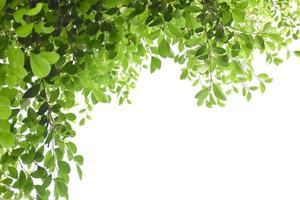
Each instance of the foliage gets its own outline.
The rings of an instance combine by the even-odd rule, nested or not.
[[[261,92],[265,92],[265,84],[273,81],[266,73],[257,74],[252,64],[255,53],[264,54],[268,63],[278,65],[291,56],[288,45],[299,37],[299,0],[142,0],[10,0],[0,0],[0,156],[0,199],[48,199],[53,195],[55,199],[68,198],[68,183],[72,164],[76,168],[81,179],[82,172],[80,167],[83,163],[83,157],[77,153],[76,145],[70,141],[76,134],[72,127],[77,120],[82,126],[94,104],[110,102],[113,95],[117,96],[119,103],[128,102],[129,91],[134,88],[140,71],[149,66],[151,74],[161,68],[163,58],[169,58],[184,66],[180,78],[191,80],[194,86],[199,88],[196,98],[199,105],[205,104],[209,107],[216,105],[223,106],[226,99],[233,92],[241,92],[250,101],[252,92],[260,88]],[[77,105],[76,98],[80,93],[85,99],[86,107],[75,114],[71,109]],[[286,59],[279,55],[284,50]],[[295,56],[300,56],[300,51],[294,51]]]

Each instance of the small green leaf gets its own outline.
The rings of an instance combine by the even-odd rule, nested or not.
[[[47,113],[47,111],[49,108],[49,106],[47,102],[44,102],[39,108],[37,114],[39,115],[43,115],[46,111]]]
[[[258,87],[256,86],[252,86],[248,88],[253,91],[254,91],[258,89]]]
[[[30,16],[34,16],[38,14],[41,10],[43,5],[42,3],[37,3],[35,7],[28,10],[27,9],[26,15]]]
[[[264,26],[263,28],[263,32],[266,33],[271,33],[273,30],[271,22],[267,22]]]
[[[69,151],[73,153],[74,155],[77,151],[77,148],[75,144],[72,142],[68,142],[67,144]]]
[[[201,56],[206,50],[206,45],[201,46],[197,51],[196,50],[195,57]]]
[[[252,95],[249,91],[246,96],[247,101],[250,101],[252,99]]]
[[[295,56],[300,57],[300,51],[294,51]]]
[[[78,175],[80,180],[82,179],[82,171],[79,165],[76,165]]]
[[[79,155],[78,155],[74,157],[74,161],[77,162],[78,165],[83,165],[84,160],[83,156]]]
[[[18,172],[16,168],[14,167],[8,167],[9,175],[11,177],[17,179],[18,177]]]
[[[60,56],[60,55],[55,52],[42,52],[38,55],[44,58],[49,64],[54,64],[59,60]]]
[[[183,70],[180,76],[180,80],[183,80],[187,78],[188,76],[188,70],[186,69],[184,70]]]
[[[0,97],[0,119],[8,119],[10,117],[11,113],[11,105],[9,99],[5,97],[1,96]]]
[[[214,83],[213,86],[213,91],[215,95],[217,98],[222,100],[226,100],[226,97],[224,93],[222,88],[221,87],[218,83]]]
[[[76,115],[73,113],[68,113],[65,115],[67,119],[71,121],[75,121],[76,119]]]
[[[55,180],[55,190],[57,190],[60,196],[64,196],[62,197],[68,196],[68,188],[66,184],[60,179],[56,179],[58,180]]]
[[[49,34],[51,33],[56,29],[52,26],[48,26],[46,27],[44,23],[45,22],[41,22],[37,24],[35,24],[34,28],[35,32],[39,33],[39,34],[43,33],[45,34]]]
[[[255,40],[256,42],[259,47],[259,48],[264,49],[265,49],[265,44],[264,40],[260,35],[256,35],[255,38]]]
[[[232,11],[232,15],[235,21],[239,23],[244,21],[245,17],[245,15],[244,11],[240,9],[237,7]]]
[[[0,131],[3,132],[9,132],[10,130],[10,125],[8,121],[9,120],[0,120]]]
[[[47,176],[47,172],[44,168],[40,167],[38,167],[38,169],[32,173],[31,174],[32,177],[35,178],[45,178]]]
[[[0,145],[5,148],[9,148],[14,142],[14,136],[9,132],[4,131],[0,131]]]
[[[152,73],[156,70],[160,69],[161,67],[161,62],[159,58],[155,57],[152,56],[151,60],[150,69],[151,74]]]
[[[158,49],[159,55],[164,58],[166,58],[170,55],[171,51],[169,44],[164,38],[159,44]]]
[[[26,24],[22,25],[16,29],[16,33],[18,37],[25,38],[31,34],[34,24],[32,23],[28,23],[30,24]]]
[[[25,56],[23,52],[20,48],[16,48],[12,46],[9,46],[8,49],[8,60],[10,65],[14,67],[23,67],[24,65]]]
[[[260,85],[260,89],[261,93],[264,93],[265,91],[265,84],[261,82]]]
[[[80,126],[83,126],[85,123],[85,118],[82,118],[79,123]]]
[[[213,49],[214,53],[221,55],[222,55],[226,53],[226,50],[225,49],[220,47],[217,47]]]
[[[68,163],[64,161],[58,161],[58,164],[59,172],[63,174],[69,174],[71,170],[71,169]]]
[[[31,54],[30,57],[30,61],[32,70],[34,74],[35,75],[40,78],[46,77],[50,72],[51,68],[51,67],[48,61],[43,57],[39,55],[35,54]]]
[[[198,105],[203,103],[209,94],[209,89],[206,87],[203,88],[203,89],[196,94],[195,98],[199,99],[198,100]]]
[[[35,85],[30,88],[24,93],[23,98],[32,98],[36,96],[36,94],[37,96],[40,90],[40,85],[38,84],[36,85]]]
[[[279,65],[284,61],[280,58],[276,58],[275,57],[274,62],[276,65]]]
[[[228,66],[229,64],[229,59],[227,55],[221,55],[223,56],[219,56],[215,57],[215,60],[218,65],[224,66]]]

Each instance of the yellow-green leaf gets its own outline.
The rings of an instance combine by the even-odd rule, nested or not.
[[[226,97],[223,91],[223,90],[219,84],[215,83],[213,85],[213,91],[215,95],[218,99],[225,100],[226,100]]]
[[[5,6],[6,2],[6,0],[0,0],[0,11],[2,11]]]
[[[9,99],[5,97],[1,96],[0,97],[0,119],[8,119],[10,117],[11,113],[11,105]]]
[[[31,68],[35,76],[41,78],[45,77],[50,73],[51,67],[49,63],[43,56],[35,54],[31,54],[30,56],[30,60]]]
[[[158,49],[159,55],[164,58],[166,58],[170,55],[171,51],[169,44],[164,38],[159,44]]]
[[[0,131],[0,145],[5,148],[9,148],[14,142],[14,137],[10,132],[6,131]]]
[[[31,34],[34,24],[32,23],[28,23],[30,24],[26,24],[22,25],[16,29],[16,33],[18,37],[20,37],[25,38]]]
[[[54,52],[41,52],[39,55],[45,59],[50,64],[54,64],[58,61],[60,57],[59,54],[58,54]]]
[[[38,14],[41,10],[43,5],[42,3],[37,3],[37,5],[35,7],[28,10],[27,9],[26,15],[30,16],[34,16]]]

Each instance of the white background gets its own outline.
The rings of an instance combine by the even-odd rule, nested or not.
[[[300,97],[299,93],[300,79],[300,72],[299,59],[294,58],[282,64],[279,68],[272,66],[266,67],[261,59],[257,61],[256,66],[258,70],[270,72],[274,79],[273,83],[267,85],[267,90],[265,94],[255,93],[251,102],[247,102],[240,94],[229,97],[226,107],[209,109],[196,107],[195,90],[191,85],[191,81],[179,81],[180,67],[169,61],[164,62],[161,70],[152,75],[147,70],[142,73],[136,89],[131,93],[132,105],[117,106],[116,103],[96,106],[92,114],[93,119],[80,128],[75,142],[78,146],[79,151],[85,158],[83,181],[79,181],[75,170],[71,177],[70,200],[77,200],[190,200],[300,200],[300,194]]]

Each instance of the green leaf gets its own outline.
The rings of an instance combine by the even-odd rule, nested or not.
[[[35,7],[28,10],[27,9],[26,15],[30,16],[34,16],[38,14],[41,10],[43,5],[42,3],[37,3]]]
[[[1,96],[0,97],[0,120],[3,119],[8,119],[10,117],[11,113],[11,105],[9,99],[5,97]]]
[[[195,98],[199,99],[197,100],[203,103],[206,98],[208,97],[209,93],[209,88],[205,87],[203,89],[196,94]]]
[[[48,151],[45,157],[44,162],[44,166],[51,171],[53,171],[55,166],[55,162],[54,155],[53,157],[51,151]]]
[[[32,23],[28,23],[30,24],[26,24],[22,25],[16,29],[16,33],[18,37],[25,38],[31,34],[34,24]]]
[[[76,165],[78,175],[80,180],[82,179],[82,171],[79,165]]]
[[[119,1],[120,0],[104,0],[104,7],[109,8],[111,8],[116,7]]]
[[[4,131],[0,131],[0,145],[5,148],[8,148],[12,146],[14,142],[14,136],[9,132]]]
[[[29,149],[28,153],[22,155],[21,157],[22,161],[26,164],[30,164],[33,163],[35,156],[36,153],[34,148],[30,148],[30,151]]]
[[[16,168],[14,167],[8,167],[9,175],[11,177],[17,179],[18,177],[18,172]]]
[[[80,7],[79,7],[82,13],[83,12],[84,13],[88,12],[89,8],[90,10],[91,5],[88,1],[84,1],[80,3]]]
[[[40,84],[36,84],[38,85],[35,85],[30,88],[24,93],[23,98],[32,98],[36,96],[36,94],[37,96],[40,90]]]
[[[252,97],[252,95],[249,91],[246,96],[247,101],[250,101]]]
[[[48,111],[49,107],[48,103],[46,102],[44,102],[39,108],[37,113],[38,115],[42,115],[46,112]]]
[[[31,174],[32,177],[35,178],[45,178],[47,175],[47,171],[42,167],[38,167],[38,169],[32,173]]]
[[[45,58],[40,55],[35,54],[31,54],[30,57],[31,68],[35,76],[41,78],[45,77],[50,73],[51,67],[49,63]]]
[[[213,91],[215,95],[218,99],[225,100],[226,100],[226,97],[224,93],[222,88],[221,87],[218,83],[213,83]]]
[[[213,49],[214,53],[221,55],[222,55],[226,53],[226,50],[225,49],[220,47],[217,47]]]
[[[188,12],[184,12],[183,15],[185,19],[185,23],[188,28],[195,29],[197,26],[197,21],[195,17],[189,13]]]
[[[164,58],[168,58],[166,57],[170,56],[171,50],[168,42],[164,39],[159,43],[158,49],[159,55]]]
[[[66,184],[60,179],[56,179],[58,180],[55,180],[55,190],[57,190],[60,196],[64,196],[62,197],[68,196],[68,188]]]
[[[23,52],[20,48],[16,48],[12,46],[9,46],[8,49],[8,60],[10,65],[16,67],[23,67],[24,65],[25,56]]]
[[[71,121],[75,121],[76,119],[76,115],[73,113],[67,113],[66,116],[67,119]]]
[[[60,57],[59,54],[58,54],[55,52],[42,52],[38,55],[44,58],[49,64],[54,64],[58,61]]]
[[[0,120],[0,131],[5,132],[9,132],[10,130],[10,125],[8,121],[9,120]]]
[[[227,55],[221,55],[223,56],[219,56],[215,57],[215,60],[218,65],[224,66],[228,66],[229,64],[229,59]]]
[[[160,69],[161,67],[161,62],[159,58],[151,56],[153,57],[151,57],[150,72],[152,73],[156,70]]]
[[[69,174],[71,170],[71,169],[68,163],[64,161],[58,161],[58,166],[60,173],[65,174]]]
[[[85,118],[83,118],[79,121],[79,125],[82,126],[85,124]]]
[[[261,93],[264,93],[266,88],[265,89],[265,84],[261,82],[260,83],[260,89]]]
[[[83,165],[84,160],[83,156],[79,155],[78,155],[74,157],[74,161],[77,162],[78,165]]]
[[[263,32],[266,33],[272,33],[273,30],[271,22],[267,22],[264,26],[263,28]]]
[[[27,194],[28,194],[32,191],[34,187],[33,182],[31,177],[27,177],[29,178],[27,179],[23,189],[24,189],[24,193]]]
[[[295,56],[300,57],[300,51],[294,51]]]
[[[232,11],[232,15],[235,21],[239,23],[243,22],[245,19],[245,15],[244,11],[237,7]]]
[[[6,0],[0,0],[0,13],[2,11],[5,6],[6,2]]]
[[[201,56],[206,50],[206,45],[204,45],[199,48],[198,49],[195,54],[195,57]]]
[[[259,47],[259,48],[264,49],[265,49],[265,44],[264,40],[260,35],[256,35],[255,40]]]
[[[73,153],[74,155],[77,151],[77,148],[75,144],[72,142],[68,142],[67,144],[69,151]]]
[[[46,27],[44,23],[45,22],[41,22],[37,24],[35,24],[34,28],[35,32],[39,33],[39,34],[43,33],[45,34],[49,34],[51,33],[56,29],[52,26],[48,26]]]
[[[183,80],[187,78],[188,76],[188,70],[186,69],[184,69],[181,74],[180,76],[180,80]]]

